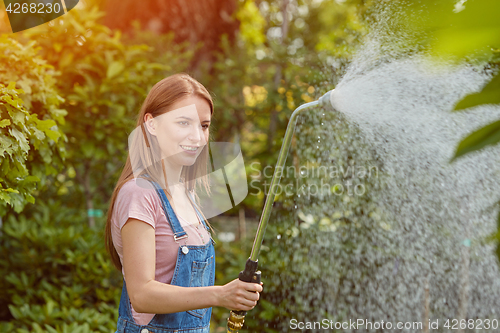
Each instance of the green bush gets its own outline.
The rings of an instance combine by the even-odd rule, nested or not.
[[[35,41],[24,45],[4,35],[0,39],[0,63],[9,65],[4,67],[0,74],[0,168],[1,172],[0,181],[0,216],[4,215],[9,204],[15,211],[20,212],[28,202],[34,203],[35,199],[32,194],[37,185],[45,183],[47,175],[55,175],[61,167],[65,153],[64,146],[65,136],[60,127],[64,122],[64,116],[68,113],[58,107],[64,100],[56,90],[55,79],[58,74],[46,61],[39,56]]]
[[[84,224],[85,218],[82,212],[66,208],[59,203],[49,200],[50,204],[38,205],[36,211],[30,216],[23,215],[9,216],[4,222],[0,239],[1,245],[0,273],[4,278],[0,280],[0,319],[0,331],[31,332],[109,332],[116,328],[117,306],[121,289],[121,274],[113,267],[106,254],[102,232],[104,221],[99,220],[99,229],[91,229]]]

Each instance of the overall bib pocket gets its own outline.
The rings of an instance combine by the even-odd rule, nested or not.
[[[207,272],[207,268],[209,267],[209,263],[210,259],[203,262],[197,261],[193,261],[192,264],[191,275],[190,280],[189,287],[201,287],[210,285],[209,280],[209,275]],[[186,312],[199,318],[203,317],[209,308],[203,308],[202,309],[190,310]]]

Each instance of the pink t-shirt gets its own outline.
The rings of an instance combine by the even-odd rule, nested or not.
[[[116,249],[123,267],[123,251],[121,235],[121,229],[125,224],[129,218],[140,220],[152,226],[155,230],[156,259],[155,274],[155,280],[164,283],[170,283],[172,279],[177,258],[178,249],[180,245],[200,245],[205,244],[210,240],[210,236],[207,230],[202,226],[196,229],[196,225],[192,225],[178,215],[179,222],[189,236],[178,243],[174,242],[173,232],[167,220],[161,204],[160,198],[152,184],[147,180],[140,178],[135,178],[126,182],[119,191],[114,206],[111,220],[112,224],[111,229],[113,243]],[[153,317],[154,314],[136,312],[131,305],[132,314],[136,323],[140,325],[147,325]],[[126,282],[126,278],[122,267],[122,273]],[[203,235],[203,241],[200,235]]]

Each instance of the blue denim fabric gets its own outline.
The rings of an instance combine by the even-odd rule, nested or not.
[[[160,333],[170,333],[174,332],[183,333],[209,333],[212,308],[207,308],[167,314],[155,314],[151,321],[146,325],[140,325],[136,324],[132,316],[130,304],[125,282],[124,280],[119,307],[119,317],[117,327],[117,332],[122,333],[145,333],[149,332]],[[187,287],[214,286],[215,270],[215,254],[212,239],[206,245],[198,246],[181,246],[190,249],[186,255],[179,246],[177,258],[174,274],[171,283],[173,285]],[[177,240],[188,236],[181,226],[162,188],[156,183],[151,181],[160,197],[165,214]],[[195,210],[206,228],[208,229],[203,218],[195,207]]]

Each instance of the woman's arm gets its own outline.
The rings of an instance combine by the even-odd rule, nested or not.
[[[233,310],[251,310],[256,304],[259,298],[259,294],[262,290],[262,286],[254,283],[246,283],[236,279],[223,286],[197,287],[180,287],[155,281],[155,230],[151,225],[136,219],[129,219],[121,230],[123,249],[123,264],[127,288],[131,303],[135,311],[146,313],[171,313],[216,306],[221,306]]]

